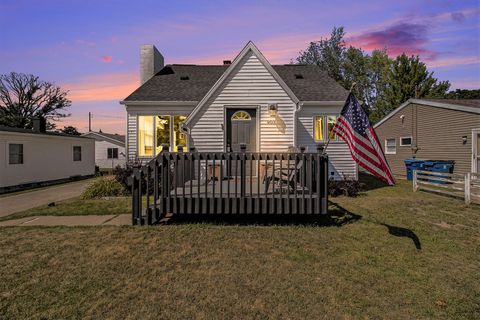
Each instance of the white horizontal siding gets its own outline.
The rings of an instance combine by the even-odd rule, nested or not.
[[[95,164],[101,169],[113,169],[117,166],[125,167],[125,148],[112,143],[107,141],[100,141],[96,140],[95,143]],[[118,148],[118,159],[108,159],[108,148]]]
[[[191,133],[191,142],[199,151],[218,152],[224,151],[224,133],[223,128],[225,113],[225,108],[234,107],[258,107],[257,120],[259,127],[257,134],[257,147],[260,152],[286,152],[294,143],[294,112],[296,105],[263,64],[251,51],[243,59],[229,77],[198,114],[192,124]],[[284,133],[279,132],[275,125],[266,123],[271,119],[267,109],[270,102],[278,105],[279,115],[285,123],[286,128]]]
[[[137,115],[129,112],[127,112],[127,149],[128,161],[133,161],[136,159],[137,155]]]
[[[322,106],[312,107],[305,107],[298,112],[297,121],[297,145],[306,147],[308,152],[316,152],[317,144],[314,140],[313,136],[313,119],[315,115],[330,114],[339,114],[341,110],[341,106]],[[349,149],[346,143],[342,141],[331,141],[327,149],[327,153],[329,157],[329,176],[335,179],[341,179],[345,176],[351,178],[357,178],[357,168],[355,163],[351,156]]]

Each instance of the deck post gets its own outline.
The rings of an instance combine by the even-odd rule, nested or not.
[[[141,175],[142,173],[139,165],[135,164],[133,168],[133,172],[131,177],[132,187],[132,225],[139,224],[143,224],[143,220],[141,214]]]
[[[246,148],[246,144],[242,143],[241,145],[240,143],[241,158],[240,163],[241,161],[240,172],[240,194],[241,198],[244,198],[245,196],[245,192],[246,180],[245,182],[246,170],[245,166],[246,160],[246,154],[245,156]]]
[[[328,157],[324,153],[324,145],[317,145],[317,166],[316,175],[317,207],[321,214],[327,214],[328,196],[327,198],[328,192]]]

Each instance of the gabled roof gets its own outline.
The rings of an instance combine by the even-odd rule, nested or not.
[[[252,41],[249,41],[239,54],[236,57],[232,63],[225,71],[221,76],[202,99],[194,109],[185,122],[185,126],[188,126],[199,110],[205,105],[208,100],[228,77],[233,71],[237,65],[241,62],[242,58],[246,56],[249,52],[253,52],[253,53],[270,73],[281,87],[282,87],[292,100],[293,102],[298,104],[299,100],[292,91],[278,74],[273,68],[263,55],[253,43]]]
[[[200,102],[219,80],[226,78],[227,70],[233,70],[235,66],[248,51],[252,50],[277,80],[292,97],[294,101],[344,101],[349,93],[317,66],[292,64],[284,65],[270,65],[265,58],[252,42],[249,42],[236,58],[231,65],[185,65],[177,64],[167,65],[154,76],[128,96],[122,103],[139,102],[169,101],[174,102]],[[302,78],[297,78],[298,74]]]
[[[100,132],[91,131],[81,135],[86,137],[90,136],[97,140],[102,141],[107,141],[120,146],[124,147],[125,145],[125,136],[123,135]]]
[[[480,99],[416,99],[409,99],[382,119],[382,120],[373,126],[376,128],[386,121],[392,117],[404,108],[410,104],[416,104],[428,106],[453,110],[477,114],[480,114]]]

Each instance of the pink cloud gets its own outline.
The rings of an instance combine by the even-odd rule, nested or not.
[[[369,31],[362,34],[358,34],[347,38],[345,43],[369,51],[386,48],[389,55],[396,56],[405,53],[408,55],[421,55],[427,60],[431,60],[435,59],[437,54],[435,52],[425,48],[425,46],[428,42],[427,32],[429,31],[427,25],[407,22],[400,22],[374,31]]]
[[[480,57],[476,56],[471,56],[473,57],[459,57],[440,59],[433,61],[427,62],[428,67],[437,68],[455,66],[463,65],[480,64]]]
[[[120,100],[126,97],[138,87],[139,87],[139,77],[137,72],[130,72],[126,73],[116,73],[96,75],[81,78],[73,82],[63,84],[61,85],[69,91],[68,98],[74,102],[94,101],[115,100]]]
[[[111,55],[105,55],[101,57],[100,60],[104,63],[110,63],[113,59]]]

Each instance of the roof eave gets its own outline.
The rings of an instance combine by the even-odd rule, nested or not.
[[[151,105],[160,106],[164,106],[183,105],[188,106],[197,105],[199,101],[143,101],[139,100],[135,101],[125,100],[123,100],[118,102],[122,105],[131,106],[153,106]]]
[[[441,108],[459,111],[471,113],[480,114],[480,108],[464,106],[448,103],[444,103],[432,101],[417,99],[409,99],[401,105],[395,109],[387,115],[380,121],[373,126],[376,128],[385,122],[411,103],[416,104],[428,106]]]

